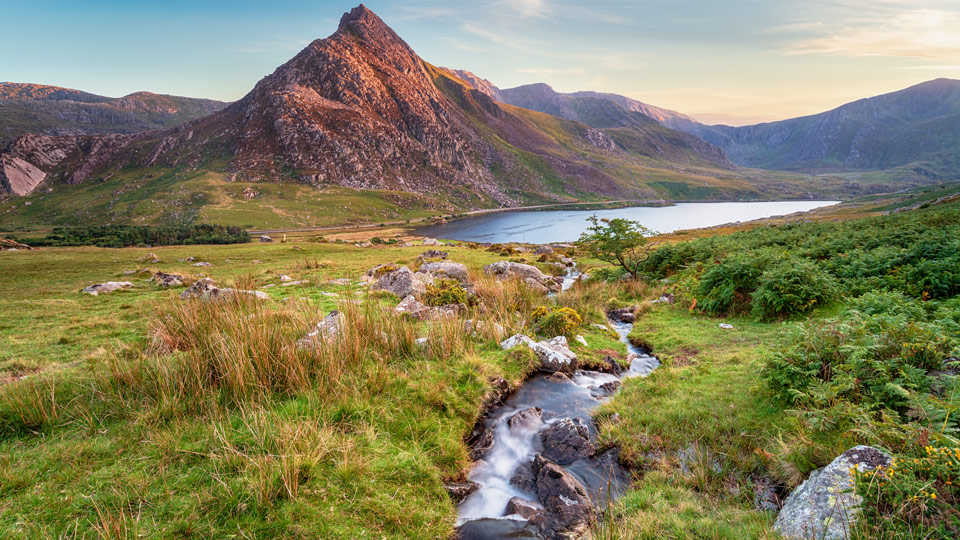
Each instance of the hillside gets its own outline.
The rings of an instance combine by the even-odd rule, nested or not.
[[[816,172],[855,172],[907,168],[918,175],[939,181],[960,176],[960,80],[937,79],[896,92],[856,101],[817,115],[743,127],[688,125],[679,127],[725,149],[729,157],[738,164],[768,169]]]
[[[47,135],[79,135],[121,133],[130,134],[143,131],[169,128],[220,110],[228,104],[213,100],[155,94],[148,92],[138,92],[119,98],[111,98],[71,89],[53,86],[24,83],[0,82],[0,149],[21,135],[32,133]]]
[[[252,226],[309,225],[403,218],[469,209],[584,200],[685,198],[714,199],[836,196],[849,187],[829,180],[813,184],[803,177],[736,168],[716,148],[696,138],[663,127],[636,112],[625,122],[607,121],[601,129],[496,102],[459,77],[424,61],[372,12],[361,6],[345,15],[333,36],[315,41],[256,85],[244,98],[215,113],[168,130],[130,135],[82,136],[25,135],[15,140],[0,158],[0,189],[11,195],[31,195],[23,204],[14,198],[0,204],[0,224],[17,225],[75,223],[94,218],[111,222],[190,222],[197,219]]]

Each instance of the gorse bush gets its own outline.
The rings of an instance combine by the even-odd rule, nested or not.
[[[470,302],[470,295],[456,280],[448,279],[437,279],[434,283],[426,285],[426,291],[423,295],[423,300],[426,305],[437,307],[452,304],[465,304]]]
[[[551,308],[544,306],[539,306],[531,315],[536,333],[543,336],[551,337],[560,335],[569,336],[581,325],[583,321],[581,316],[573,309],[569,307],[557,307]]]
[[[835,298],[839,292],[836,280],[811,261],[789,259],[780,262],[761,274],[756,291],[752,293],[752,312],[758,317],[768,319],[779,317],[788,317],[806,312]]]

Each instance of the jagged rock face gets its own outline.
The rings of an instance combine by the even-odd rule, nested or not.
[[[275,153],[281,155],[290,166],[303,171],[301,179],[313,183],[334,183],[351,187],[426,189],[438,175],[465,176],[471,169],[467,140],[446,99],[438,91],[422,62],[409,46],[374,14],[361,6],[344,15],[336,34],[313,43],[258,84],[251,93],[231,108],[241,116],[237,147],[238,167],[256,167]]]
[[[43,181],[46,175],[43,171],[20,158],[7,156],[0,156],[0,194],[7,193],[20,196],[29,194],[39,183]]]

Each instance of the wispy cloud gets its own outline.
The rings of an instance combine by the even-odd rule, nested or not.
[[[516,72],[541,76],[562,75],[582,75],[586,73],[585,69],[580,67],[570,68],[558,68],[536,67],[527,67],[525,68],[519,68],[515,69]]]
[[[907,66],[902,69],[913,70],[943,71],[953,71],[960,72],[960,64],[955,65],[929,65]]]
[[[851,56],[883,56],[932,59],[955,61],[960,59],[960,12],[943,10],[923,9],[902,11],[882,18],[849,20],[844,24],[836,25],[822,24],[822,28],[808,27],[817,35],[789,43],[784,52],[789,55],[821,54]]]
[[[552,7],[547,0],[503,0],[494,2],[493,8],[498,9],[504,9],[509,10],[524,17],[543,18],[549,15]]]

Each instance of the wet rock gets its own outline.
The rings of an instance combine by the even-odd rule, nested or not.
[[[603,371],[619,376],[622,372],[622,368],[620,364],[616,359],[611,356],[606,356],[603,361],[605,365]]]
[[[152,276],[151,280],[158,285],[165,288],[177,286],[182,286],[184,277],[178,274],[170,274],[158,271]]]
[[[579,459],[591,456],[595,453],[595,448],[590,440],[588,426],[579,418],[574,419],[564,418],[552,424],[541,433],[541,441],[543,445],[543,455],[561,465],[567,465]]]
[[[570,378],[565,374],[561,372],[554,372],[544,377],[544,379],[556,382],[570,382]]]
[[[448,483],[444,485],[444,488],[453,501],[458,504],[475,492],[480,488],[480,484],[470,481],[457,483]]]
[[[102,294],[107,294],[119,290],[133,287],[133,283],[129,282],[117,282],[112,281],[93,285],[83,288],[82,292],[88,294],[95,296]]]
[[[875,448],[867,446],[857,446],[845,452],[824,468],[812,472],[806,481],[787,497],[775,523],[774,529],[786,538],[829,540],[847,539],[852,526],[859,517],[862,498],[854,492],[850,471],[854,468],[863,471],[873,470],[880,466],[888,466],[891,460],[890,456]]]
[[[261,235],[259,238],[259,242],[264,243],[269,243],[274,241],[270,236],[266,235]]]
[[[472,461],[477,461],[484,457],[494,444],[494,434],[492,429],[482,429],[476,433],[470,444],[471,448],[470,457]]]
[[[593,508],[585,488],[582,483],[556,463],[547,460],[538,454],[534,461],[534,470],[537,475],[537,490],[539,498],[544,507],[555,519],[559,530],[576,530],[584,528],[589,522],[592,516]]]
[[[428,274],[436,278],[446,278],[455,280],[462,284],[469,283],[468,269],[464,264],[452,262],[428,262],[420,266],[417,273]]]
[[[538,515],[542,514],[545,510],[542,505],[519,496],[515,496],[508,501],[504,515],[518,515],[528,520]]]
[[[560,371],[567,372],[574,372],[579,366],[577,355],[570,350],[564,336],[558,336],[549,340],[541,341],[536,343],[531,347],[541,363],[540,369],[550,372]]]
[[[617,392],[622,385],[621,381],[611,381],[600,385],[600,390],[608,394],[613,394]]]
[[[537,491],[537,479],[532,469],[532,464],[529,463],[518,468],[515,473],[511,476],[510,481],[511,485],[526,493],[536,495]]]
[[[608,310],[607,315],[613,320],[628,323],[635,323],[635,313],[638,306],[630,306],[624,308]]]
[[[208,278],[204,278],[194,282],[191,286],[181,293],[180,298],[185,300],[191,298],[200,298],[206,291],[217,288],[217,283],[212,279]]]
[[[533,407],[519,411],[511,416],[507,421],[508,427],[512,429],[523,427],[529,427],[541,421],[542,409],[538,407]]]
[[[297,346],[301,348],[310,348],[315,347],[328,340],[335,339],[341,332],[345,322],[345,318],[342,313],[337,310],[333,310],[324,317],[316,326],[314,330],[309,333],[303,338],[297,341]]]
[[[379,277],[376,281],[370,288],[372,290],[383,290],[394,294],[400,298],[404,298],[410,295],[419,295],[426,291],[426,282],[423,276],[417,276],[408,268],[403,266],[395,270],[386,273]]]

